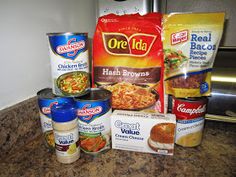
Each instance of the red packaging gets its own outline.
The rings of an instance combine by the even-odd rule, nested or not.
[[[139,110],[143,110],[151,112],[164,112],[164,100],[163,77],[163,52],[161,38],[161,23],[162,15],[159,13],[150,13],[143,16],[135,14],[119,16],[114,14],[110,14],[99,18],[93,41],[93,74],[92,78],[94,87],[101,87],[111,91],[112,93],[112,105],[113,109]]]
[[[176,116],[176,132],[175,143],[182,146],[187,147],[193,147],[198,145],[201,143],[205,117],[206,111],[207,102],[207,98],[203,97],[199,98],[195,98],[183,99],[173,98],[173,106],[172,111]]]

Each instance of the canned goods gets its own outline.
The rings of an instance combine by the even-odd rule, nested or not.
[[[48,33],[50,57],[51,59],[51,68],[53,84],[53,94],[60,96],[80,96],[85,94],[89,91],[90,87],[89,66],[88,55],[88,40],[87,33]]]
[[[187,147],[193,147],[197,146],[201,144],[205,118],[207,102],[207,98],[203,97],[199,98],[180,99],[173,97],[173,106],[172,111],[176,116],[176,132],[175,143],[182,146]]]
[[[39,111],[40,115],[40,119],[42,131],[44,135],[45,142],[47,147],[52,148],[55,146],[54,139],[53,131],[51,117],[51,108],[54,104],[63,103],[70,103],[74,102],[72,98],[68,97],[59,97],[55,96],[52,92],[52,89],[48,88],[44,88],[46,89],[43,89],[38,92],[37,91],[38,103]]]
[[[111,105],[111,92],[107,90],[96,88],[98,89],[92,89],[90,93],[81,97],[75,98],[77,110],[77,114],[79,119],[79,123],[80,147],[82,151],[89,154],[96,155],[106,150],[110,149],[111,133],[110,121],[110,117],[112,112]]]

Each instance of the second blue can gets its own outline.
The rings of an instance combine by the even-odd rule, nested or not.
[[[111,92],[107,90],[95,88],[96,89],[92,89],[89,93],[81,97],[75,99],[77,109],[77,113],[79,120],[80,147],[82,151],[89,154],[96,155],[109,149],[111,144],[111,136],[110,117],[112,112],[111,105]]]

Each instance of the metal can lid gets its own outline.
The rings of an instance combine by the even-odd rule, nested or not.
[[[92,88],[89,93],[80,97],[76,97],[75,100],[76,101],[100,101],[110,99],[112,94],[110,91],[104,89],[96,88]]]
[[[208,100],[207,97],[193,97],[183,98],[179,98],[173,97],[174,100],[179,100],[187,102],[191,102],[189,103],[194,102],[198,102],[207,103]]]
[[[53,99],[58,97],[52,93],[52,89],[50,88],[45,88],[37,92],[37,95],[39,99]]]
[[[88,33],[86,32],[80,32],[82,33],[76,32],[57,32],[53,33],[46,33],[47,36],[54,36],[67,35],[67,36],[70,35],[79,35],[88,36]]]
[[[71,103],[65,103],[61,104],[56,104],[52,106],[51,110],[52,120],[56,122],[66,122],[71,121],[77,118],[77,114],[75,105]]]

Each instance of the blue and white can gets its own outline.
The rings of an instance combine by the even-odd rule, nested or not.
[[[110,149],[111,141],[111,132],[110,119],[112,111],[111,106],[111,92],[107,90],[102,89],[94,88],[88,94],[81,97],[75,98],[76,105],[77,109],[77,113],[79,120],[80,147],[82,151],[89,154],[96,155],[106,150]]]
[[[68,103],[72,103],[74,102],[73,98],[69,97],[60,97],[56,96],[52,93],[52,89],[48,88],[46,88],[41,90],[37,93],[38,101],[38,105],[40,117],[41,126],[44,136],[47,147],[52,148],[54,148],[55,145],[54,140],[53,130],[52,126],[51,107],[56,104]]]
[[[49,33],[47,34],[49,42],[49,49],[51,61],[51,71],[53,84],[52,88],[55,95],[62,96],[80,96],[86,94],[90,89],[89,63],[88,40],[87,33],[73,33],[67,32],[69,33]]]

